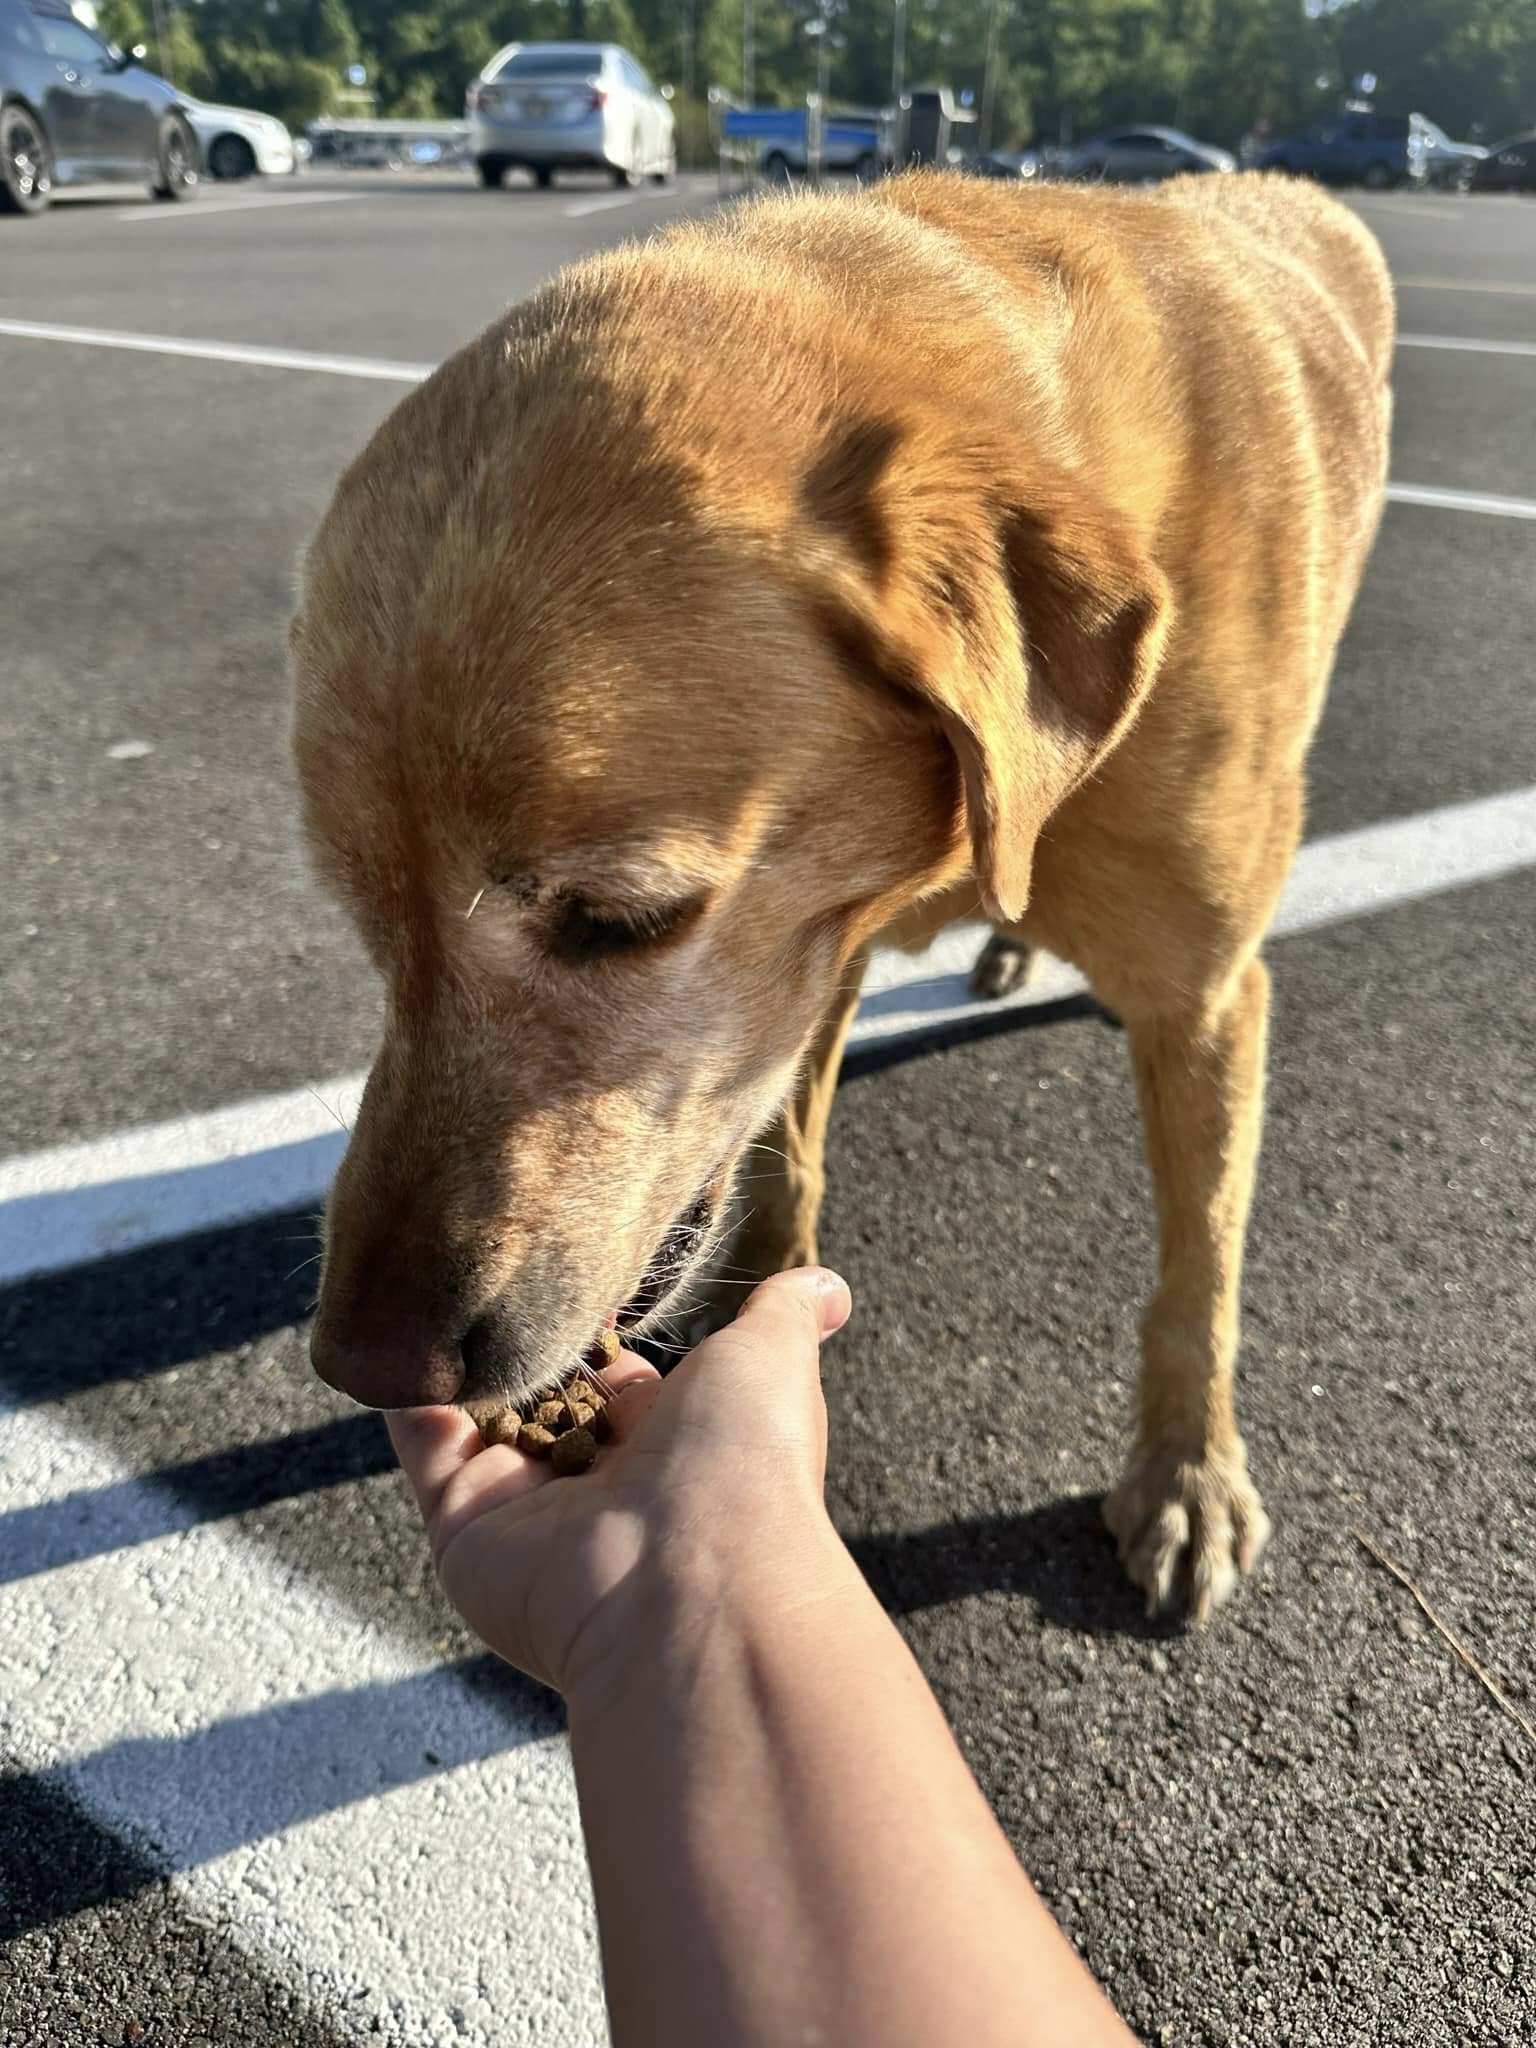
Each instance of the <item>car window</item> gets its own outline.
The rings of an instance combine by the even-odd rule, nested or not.
[[[1345,132],[1351,141],[1367,141],[1373,138],[1373,129],[1372,124],[1362,119],[1357,119],[1348,124]]]
[[[656,96],[657,88],[637,60],[626,57],[625,61],[632,76],[632,81],[638,90],[649,96]]]
[[[599,48],[554,48],[534,46],[518,51],[497,73],[498,79],[537,77],[560,77],[581,78],[598,74],[602,67],[602,54]]]
[[[33,18],[42,47],[47,54],[57,59],[79,64],[99,65],[106,55],[105,46],[76,20],[35,12]]]
[[[1373,126],[1377,138],[1396,140],[1405,138],[1410,130],[1406,117],[1378,116]]]

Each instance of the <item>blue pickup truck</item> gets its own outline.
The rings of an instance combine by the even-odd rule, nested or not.
[[[810,111],[804,108],[729,108],[722,115],[721,132],[727,143],[756,145],[760,169],[769,180],[783,181],[807,171],[810,159]],[[890,165],[892,154],[891,124],[886,114],[854,110],[828,112],[824,118],[822,163],[827,172],[850,173],[862,179],[874,178]]]
[[[1317,121],[1292,135],[1275,139],[1251,159],[1257,167],[1282,169],[1313,176],[1324,182],[1362,185],[1379,191],[1403,184],[1422,184],[1427,174],[1427,141],[1424,123],[1418,115],[1391,115],[1362,110],[1346,112]]]

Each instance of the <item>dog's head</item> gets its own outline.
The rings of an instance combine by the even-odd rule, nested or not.
[[[386,1030],[330,1202],[314,1358],[322,1376],[373,1405],[515,1398],[560,1378],[616,1315],[623,1328],[654,1321],[723,1227],[734,1165],[789,1090],[808,1044],[860,946],[920,895],[973,874],[994,915],[1021,911],[1038,824],[1130,719],[1155,659],[1162,596],[1121,534],[1058,503],[1003,497],[992,479],[944,474],[925,426],[883,418],[824,423],[804,452],[758,451],[760,479],[700,433],[687,460],[624,394],[565,377],[488,385],[483,343],[406,402],[345,479],[310,554],[294,637],[297,761],[315,859],[354,917],[389,991]]]

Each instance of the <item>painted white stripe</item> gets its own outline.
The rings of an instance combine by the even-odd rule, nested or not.
[[[363,379],[414,384],[429,376],[436,365],[274,347],[13,319],[0,319],[0,336],[326,374]],[[1399,334],[1399,347],[1476,352],[1524,357],[1536,356],[1536,343]],[[591,203],[586,210],[633,204],[638,195],[625,193]]]
[[[1500,281],[1471,278],[1464,279],[1409,275],[1395,275],[1394,282],[1398,289],[1453,291],[1501,295],[1536,296],[1536,282]]]
[[[1536,343],[1522,341],[1483,339],[1451,336],[1399,333],[1396,346],[1403,348],[1475,353],[1529,358],[1536,355]]]
[[[301,351],[283,348],[230,343],[0,318],[0,336],[289,370],[299,370],[359,379],[415,384],[431,374],[434,365]]]
[[[1536,519],[1536,501],[1503,496],[1408,484],[1388,484],[1386,495],[1389,502],[1524,520]]]
[[[364,1076],[350,1075],[307,1089],[0,1161],[0,1284],[266,1214],[313,1206],[321,1200],[345,1144],[336,1116],[351,1120]],[[1536,865],[1536,787],[1450,806],[1310,843],[1301,850],[1272,929],[1276,937],[1317,928]],[[1060,962],[1040,959],[1026,989],[1001,1002],[978,1004],[970,998],[965,980],[984,928],[960,925],[948,931],[923,955],[884,954],[871,968],[850,1042],[868,1048],[1082,992],[1082,978]]]
[[[575,202],[561,209],[566,218],[581,218],[633,204],[643,199],[655,204],[675,203],[689,197],[691,188],[675,180],[670,186],[631,190],[592,200]]]
[[[350,192],[278,194],[214,201],[201,196],[191,205],[159,204],[124,207],[113,210],[115,219],[139,224],[169,221],[192,223],[211,220],[230,214],[262,210],[351,202],[363,195]]]
[[[571,203],[561,209],[565,217],[574,219],[630,206],[636,203],[642,195],[638,188],[590,200]]]
[[[582,2048],[606,2039],[587,1873],[565,1743],[528,1691],[477,1662],[462,1671],[390,1634],[387,1604],[365,1616],[271,1557],[255,1530],[205,1523],[120,1467],[93,1441],[35,1409],[6,1414],[1,1527],[23,1544],[52,1525],[42,1507],[100,1496],[113,1502],[112,1540],[124,1546],[51,1569],[46,1548],[16,1560],[0,1637],[0,1696],[7,1701],[7,1737],[23,1767],[52,1774],[106,1828],[148,1841],[176,1873],[181,1903],[337,2014],[381,2019],[392,2042],[435,2048],[446,2038],[478,2048],[519,2040]],[[361,1517],[362,1489],[399,1483],[383,1478],[336,1490],[338,1526]]]

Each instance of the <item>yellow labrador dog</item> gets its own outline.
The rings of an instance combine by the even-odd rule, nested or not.
[[[871,946],[917,942],[981,904],[1005,938],[1075,961],[1128,1028],[1159,1209],[1161,1268],[1145,1322],[1137,1440],[1105,1511],[1126,1568],[1152,1601],[1209,1612],[1268,1533],[1232,1412],[1241,1257],[1261,1116],[1268,978],[1258,953],[1302,827],[1304,756],[1383,501],[1394,311],[1381,253],[1352,214],[1306,185],[1248,176],[1176,182],[1153,194],[1001,187],[921,173],[852,196],[764,202],[576,266],[498,321],[402,403],[345,476],[309,555],[293,635],[297,761],[317,863],[355,918],[388,989],[388,1024],[330,1206],[313,1358],[323,1378],[369,1404],[506,1404],[558,1380],[607,1325],[644,1326],[711,1252],[743,1148],[777,1119],[782,1181],[755,1194],[744,1252],[763,1272],[814,1256],[823,1135],[844,1033]]]

